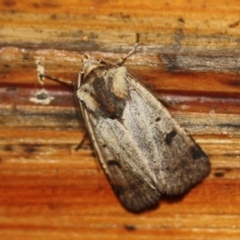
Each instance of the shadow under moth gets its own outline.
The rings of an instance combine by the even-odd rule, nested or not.
[[[173,195],[182,194],[198,183],[210,173],[210,163],[207,156],[200,147],[186,132],[152,93],[127,71],[126,67],[123,66],[124,61],[136,50],[137,42],[133,49],[116,63],[111,63],[104,60],[98,60],[90,57],[86,54],[83,58],[83,64],[81,72],[79,73],[78,84],[76,93],[79,101],[81,112],[98,158],[108,178],[115,193],[124,207],[128,210],[134,212],[140,212],[156,206],[162,194]],[[62,82],[69,83],[69,81],[58,79],[41,73],[39,76],[42,80],[45,77]]]

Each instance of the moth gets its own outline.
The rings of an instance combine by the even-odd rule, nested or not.
[[[124,207],[131,212],[140,212],[154,207],[158,204],[160,197],[164,194],[171,195],[182,194],[205,178],[210,173],[210,163],[207,156],[200,147],[188,134],[171,115],[158,99],[123,66],[124,61],[136,50],[138,43],[136,43],[132,50],[124,57],[117,62],[113,63],[100,59],[100,60],[93,58],[86,54],[82,59],[83,63],[81,72],[79,74],[76,93],[83,118],[97,156],[108,178],[115,193]],[[57,79],[46,75],[41,75],[48,78]]]

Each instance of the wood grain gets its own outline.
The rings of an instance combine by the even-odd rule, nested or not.
[[[79,1],[74,0],[64,1],[27,1],[1,0],[0,5],[0,199],[0,235],[4,240],[22,239],[161,239],[239,239],[240,229],[240,83],[239,77],[240,65],[240,6],[238,0],[156,1],[151,0]],[[163,197],[155,210],[135,215],[124,210],[115,196],[104,174],[95,158],[89,139],[85,141],[83,147],[76,152],[76,148],[86,132],[83,121],[79,114],[73,88],[46,80],[44,87],[38,83],[36,71],[36,62],[40,60],[48,74],[75,81],[81,66],[81,56],[85,51],[93,56],[116,61],[134,45],[136,32],[140,33],[140,46],[126,64],[163,102],[176,119],[186,128],[209,156],[212,166],[211,175],[183,196],[173,197]],[[30,101],[41,89],[45,89],[53,99],[50,104],[42,105]]]

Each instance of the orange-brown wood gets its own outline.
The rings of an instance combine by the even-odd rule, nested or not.
[[[0,4],[0,201],[0,235],[3,240],[18,239],[138,239],[239,239],[240,235],[240,82],[239,75],[240,67],[240,2],[235,0],[159,1],[148,0],[82,1],[71,0],[65,1],[24,1],[2,0]],[[140,34],[140,45],[136,53],[127,60],[126,64],[163,102],[176,119],[186,128],[209,156],[212,166],[211,174],[201,183],[182,196],[172,197],[163,197],[155,210],[136,215],[128,212],[120,205],[95,157],[89,139],[85,141],[81,149],[75,151],[86,132],[75,98],[73,88],[48,80],[43,86],[38,83],[35,63],[41,61],[47,74],[75,81],[81,66],[81,56],[85,51],[93,56],[115,61],[134,45],[137,31]],[[53,100],[47,105],[36,104],[32,100],[41,89],[45,89]]]

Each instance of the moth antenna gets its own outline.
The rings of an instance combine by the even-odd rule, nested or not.
[[[139,33],[136,33],[136,41],[134,45],[127,55],[119,59],[115,65],[121,66],[126,60],[127,58],[133,54],[136,50],[139,44]]]
[[[39,60],[37,63],[37,73],[38,79],[41,85],[42,84],[43,86],[44,82],[44,78],[45,78],[58,82],[63,83],[67,85],[74,85],[74,83],[73,82],[69,80],[63,79],[56,77],[48,75],[44,73],[45,70],[43,66]]]
[[[44,74],[39,74],[40,81],[43,82],[44,82],[44,78],[45,78],[58,82],[63,83],[67,85],[74,85],[74,82],[69,80],[63,79],[56,77]]]

